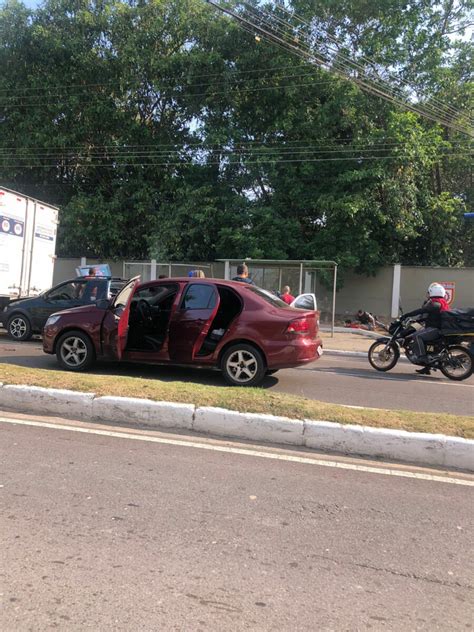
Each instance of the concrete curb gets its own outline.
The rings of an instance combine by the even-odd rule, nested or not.
[[[367,352],[352,351],[336,350],[324,348],[324,355],[341,355],[349,357],[363,357],[367,358]]]
[[[112,422],[127,423],[172,429],[178,429],[191,430],[193,425],[195,406],[190,404],[159,402],[145,399],[121,397],[104,396],[95,398],[92,405],[92,420],[103,422]]]
[[[304,445],[303,440],[304,421],[268,415],[249,413],[242,413],[221,408],[205,407],[201,408],[196,407],[193,430],[203,433],[218,436],[253,440],[267,442],[300,446]]]
[[[333,356],[342,355],[348,357],[360,357],[364,358],[368,360],[368,352],[350,351],[338,350],[328,349],[324,348],[324,355],[335,355]],[[409,363],[409,361],[405,356],[400,356],[398,362]]]
[[[460,469],[474,472],[474,441],[437,434],[412,433],[404,431],[342,424],[320,420],[299,420],[262,414],[242,413],[225,409],[167,402],[158,402],[144,399],[120,397],[97,397],[91,393],[28,386],[0,385],[0,407],[19,412],[62,416],[92,422],[119,422],[131,425],[146,426],[153,429],[180,429],[220,437],[242,439],[285,445],[294,445],[327,452],[336,452],[350,455],[386,459],[423,465]]]
[[[348,327],[336,326],[334,328],[334,332],[337,333],[349,334],[363,336],[376,339],[377,338],[388,334],[375,331],[364,330],[360,329],[352,329]],[[331,333],[331,327],[326,326],[322,326],[319,330],[325,333]]]
[[[86,421],[92,417],[92,406],[95,395],[91,393],[86,393],[61,389],[48,389],[40,387],[21,385],[1,385],[0,390],[0,405],[19,411],[36,414],[48,414],[72,417]]]

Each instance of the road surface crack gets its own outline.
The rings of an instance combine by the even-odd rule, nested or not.
[[[456,580],[450,581],[416,574],[416,573],[405,572],[388,568],[375,566],[367,563],[351,562],[344,561],[322,555],[311,555],[314,557],[335,563],[339,565],[346,565],[390,574],[394,576],[417,580],[439,585],[446,587],[461,588],[469,590],[473,590],[474,586],[470,584],[464,584]]]

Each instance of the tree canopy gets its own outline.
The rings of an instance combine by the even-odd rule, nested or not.
[[[291,3],[231,2],[225,4],[243,12],[246,5],[271,17],[278,27],[287,20],[298,38],[298,29],[307,28],[320,50],[330,52],[332,68],[314,64],[263,38],[200,0],[47,0],[33,12],[16,0],[6,0],[0,10],[0,183],[60,206],[59,255],[141,259],[200,260],[228,257],[332,259],[344,267],[371,274],[384,264],[474,265],[474,227],[462,218],[473,202],[470,136],[445,124],[445,113],[464,124],[472,103],[472,45],[462,37],[469,17],[470,1],[428,3],[424,0],[355,0],[350,2],[295,0]],[[365,91],[335,70],[348,58],[380,77],[389,72],[389,86],[438,115],[429,119]]]

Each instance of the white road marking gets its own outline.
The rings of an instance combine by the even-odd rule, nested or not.
[[[43,421],[0,417],[0,423],[38,427],[111,437],[184,447],[256,457],[291,462],[335,468],[355,471],[428,481],[461,485],[474,487],[474,480],[460,479],[447,476],[435,475],[419,472],[361,465],[339,461],[332,461],[313,458],[266,452],[249,448],[239,448],[228,446],[224,446],[160,437],[122,432],[52,423]]]
[[[410,382],[422,383],[427,385],[442,386],[450,386],[468,388],[474,388],[474,384],[469,384],[451,381],[445,381],[441,378],[428,379],[414,376],[408,373],[403,377],[394,376],[385,374],[383,376],[375,372],[369,376],[371,379],[391,381],[402,381],[406,383],[409,376],[410,378]],[[367,377],[366,373],[348,372],[340,373],[337,368],[308,368],[300,367],[289,370],[320,372],[319,373],[336,375],[340,377],[357,377],[366,379]],[[447,380],[450,378],[444,378]]]

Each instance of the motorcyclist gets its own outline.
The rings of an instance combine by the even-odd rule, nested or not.
[[[428,298],[420,309],[404,314],[403,319],[418,316],[423,316],[424,328],[411,336],[412,341],[417,363],[429,365],[430,360],[426,352],[426,343],[433,341],[440,337],[441,319],[441,312],[449,310],[449,306],[445,298],[446,294],[445,288],[440,283],[432,283],[428,289]],[[431,373],[428,365],[418,370],[417,373],[428,375]]]

